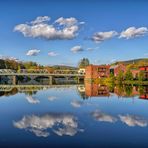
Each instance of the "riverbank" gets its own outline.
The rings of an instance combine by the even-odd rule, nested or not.
[[[123,81],[122,84],[124,84],[131,85],[129,84],[134,85],[148,85],[148,81],[141,81],[136,80],[132,81]]]
[[[98,84],[107,85],[113,84],[118,85],[118,84],[129,85],[148,85],[148,81],[144,81],[134,80],[124,80],[120,82],[116,80],[113,80],[109,78],[105,78],[99,79],[100,78],[96,79],[85,79],[86,82]]]

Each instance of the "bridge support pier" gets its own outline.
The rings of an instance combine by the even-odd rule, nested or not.
[[[49,76],[49,85],[52,85],[53,83],[53,77],[51,76]]]
[[[77,82],[79,85],[80,81],[80,78],[78,76],[77,78]]]
[[[16,85],[16,76],[14,76],[16,75],[12,76],[12,84],[15,85]]]
[[[69,79],[68,75],[66,78],[65,76],[67,82]]]

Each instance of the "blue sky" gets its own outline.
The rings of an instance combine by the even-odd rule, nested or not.
[[[144,58],[148,57],[148,21],[147,17],[148,7],[148,1],[144,0],[126,0],[122,1],[118,0],[12,0],[1,0],[0,3],[0,43],[0,54],[3,58],[5,56],[18,58],[20,60],[37,62],[41,64],[50,65],[63,64],[76,66],[80,59],[84,57],[89,58],[90,62],[94,64],[110,63],[117,60],[126,60],[138,58]],[[33,30],[35,26],[37,29]]]

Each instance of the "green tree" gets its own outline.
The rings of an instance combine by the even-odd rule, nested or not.
[[[29,61],[31,62],[26,62],[24,63],[24,67],[27,69],[32,69],[36,68],[37,64],[36,62],[33,62]]]
[[[144,74],[144,72],[142,71],[140,71],[138,77],[139,81],[143,81],[145,79]]]
[[[131,96],[132,94],[132,89],[133,89],[132,85],[125,85],[124,88],[126,95],[127,96]]]
[[[133,76],[131,71],[130,70],[126,70],[128,71],[125,73],[125,80],[133,80]]]
[[[21,67],[22,66],[18,65],[18,69],[17,72],[20,73]]]
[[[115,81],[115,77],[113,73],[110,74],[110,79],[113,84]]]
[[[121,71],[120,70],[117,76],[117,82],[120,84],[122,84],[122,82],[124,78],[123,72]]]
[[[5,69],[6,68],[5,61],[1,59],[0,60],[0,69]]]
[[[82,58],[84,59],[81,59],[78,65],[79,68],[84,68],[90,64],[88,59],[86,58]]]

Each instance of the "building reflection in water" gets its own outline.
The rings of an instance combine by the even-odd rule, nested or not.
[[[83,99],[86,99],[90,97],[110,97],[111,94],[114,94],[118,96],[119,97],[132,97],[139,96],[139,99],[147,99],[148,101],[148,86],[140,86],[124,85],[110,86],[98,84],[93,83],[85,82],[85,85],[80,87],[79,85],[78,90],[80,94]]]
[[[91,83],[85,83],[85,92],[86,96],[90,97],[101,96],[110,96],[109,88],[108,87],[104,85],[100,85]]]

